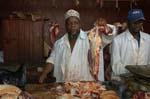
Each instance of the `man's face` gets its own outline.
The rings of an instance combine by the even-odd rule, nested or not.
[[[143,20],[138,20],[140,21],[133,22],[129,22],[129,28],[132,32],[137,33],[142,30],[143,26]]]
[[[72,34],[73,35],[79,33],[80,29],[81,24],[80,26],[80,20],[78,18],[74,17],[71,17],[67,19],[66,22],[66,28],[67,32]]]

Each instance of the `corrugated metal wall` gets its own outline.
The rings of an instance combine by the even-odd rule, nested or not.
[[[8,20],[7,19],[2,21],[3,28],[2,30],[4,34],[3,38],[4,42],[4,60],[7,62],[18,62],[22,63],[27,62],[41,62],[43,57],[43,36],[42,32],[43,28],[43,21],[36,21],[34,22],[30,20],[28,20],[12,19]]]

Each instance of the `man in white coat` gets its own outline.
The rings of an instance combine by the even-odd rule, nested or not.
[[[128,23],[128,29],[124,32],[114,38],[112,46],[112,59],[111,57],[112,63],[111,61],[112,67],[112,80],[120,80],[120,79],[119,75],[122,74],[130,72],[124,67],[127,65],[150,65],[150,35],[142,31],[143,29],[143,22],[145,19],[143,13],[141,9],[131,9],[128,14],[127,21],[128,19],[127,25]]]
[[[80,20],[80,16],[78,12],[74,10],[71,9],[66,12],[65,17],[66,34],[58,40],[57,40],[51,53],[51,54],[46,61],[46,65],[43,72],[40,77],[39,80],[40,84],[41,82],[42,84],[47,77],[47,74],[52,71],[53,68],[54,70],[54,77],[56,77],[56,82],[73,81],[92,81],[96,79],[91,75],[89,62],[88,59],[88,52],[91,47],[90,46],[89,40],[87,32],[84,32],[81,28]],[[104,76],[103,57],[103,52],[101,48],[100,53],[100,58],[99,56],[100,62],[100,68],[98,76],[98,80],[104,81]],[[109,37],[103,34],[102,40],[103,42],[102,47],[111,42],[113,35],[109,36]],[[114,35],[116,31],[114,26],[110,25],[107,25],[112,29],[113,33]]]
[[[80,16],[78,12],[72,9],[69,9],[65,14],[65,18],[66,34],[58,40],[56,42],[50,56],[46,61],[46,63],[47,63],[43,72],[39,80],[40,83],[43,83],[45,78],[47,78],[47,74],[52,71],[53,67],[54,69],[54,77],[56,77],[56,82],[73,81],[93,81],[94,79],[91,74],[90,72],[88,60],[88,51],[90,47],[88,38],[87,33],[82,30],[81,27],[80,20]]]

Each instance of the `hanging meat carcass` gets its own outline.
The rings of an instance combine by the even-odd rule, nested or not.
[[[88,34],[90,45],[90,49],[88,53],[88,57],[89,63],[91,67],[91,69],[90,69],[93,76],[94,76],[95,80],[98,80],[99,67],[100,61],[99,62],[100,58],[99,60],[100,54],[100,50],[102,47],[102,34],[109,35],[110,32],[111,34],[110,30],[111,31],[109,27],[108,28],[107,23],[105,19],[101,18],[99,18],[95,23],[93,28],[89,31],[88,30]]]

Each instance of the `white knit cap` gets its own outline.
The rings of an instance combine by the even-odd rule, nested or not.
[[[71,9],[69,10],[65,13],[65,20],[72,16],[77,17],[79,19],[80,19],[80,15],[78,11]]]

